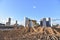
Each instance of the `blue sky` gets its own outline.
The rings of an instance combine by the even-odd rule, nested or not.
[[[60,0],[0,0],[0,19],[5,19],[10,17],[15,20],[18,20],[20,22],[25,18],[23,17],[28,17],[32,19],[40,20],[41,18],[46,17],[56,18],[60,18]]]

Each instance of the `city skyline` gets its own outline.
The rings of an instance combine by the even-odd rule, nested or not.
[[[32,19],[34,19],[38,21],[40,21],[41,17],[42,18],[48,17],[55,18],[59,19],[60,15],[59,17],[60,13],[60,1],[58,0],[0,0],[0,17],[1,21],[0,22],[5,23],[8,17],[11,17],[12,19],[12,23],[14,23],[17,19],[19,23],[19,24],[23,24],[24,22],[23,23],[24,17],[28,17]],[[58,22],[60,22],[59,20]]]
[[[59,24],[60,25],[59,23],[56,23],[56,20],[60,21],[60,19],[53,18],[53,19],[49,17],[48,18],[45,18],[46,20],[43,20],[44,18],[42,18],[38,21],[34,19],[32,19],[27,17],[24,17],[24,21],[22,21],[22,23],[20,21],[18,22],[18,20],[12,20],[12,18],[8,18],[6,21],[4,20],[4,21],[2,20],[0,21],[1,24],[5,24],[7,27],[8,25],[15,25],[16,24],[25,26],[26,20],[30,19],[29,20],[30,20],[33,22],[32,20],[35,20],[36,22],[37,23],[41,25],[41,21],[44,21],[42,23],[44,23],[44,26],[46,22],[46,25],[50,25],[51,24],[51,27],[52,25],[56,25]],[[50,21],[49,21],[49,18],[50,18]],[[2,21],[4,22],[2,23]],[[21,23],[19,24],[19,22]],[[25,18],[28,18],[28,19]],[[54,22],[55,21],[55,23]],[[5,23],[4,23],[5,22]]]

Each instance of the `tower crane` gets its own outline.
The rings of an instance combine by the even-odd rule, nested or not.
[[[52,19],[52,21],[60,21],[60,19]]]

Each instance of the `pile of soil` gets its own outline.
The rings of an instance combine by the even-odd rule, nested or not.
[[[54,27],[20,27],[19,29],[9,30],[1,31],[0,29],[0,40],[60,40],[60,28]]]

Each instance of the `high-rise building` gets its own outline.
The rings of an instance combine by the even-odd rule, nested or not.
[[[10,19],[9,17],[8,22],[6,22],[6,26],[10,26],[11,24],[11,17]]]
[[[17,25],[17,21],[16,19],[16,23]]]
[[[16,27],[20,25],[18,23],[16,19],[16,23],[13,25]]]
[[[40,26],[43,26],[43,21],[41,19],[40,24]]]
[[[49,26],[51,26],[51,18],[49,16]]]
[[[26,17],[25,18],[25,27],[34,27],[36,23],[36,20],[32,20]]]
[[[9,18],[8,23],[9,21],[9,26],[11,23],[11,18]]]
[[[47,22],[46,20],[46,26],[50,27],[51,25],[51,18],[48,18]]]
[[[29,25],[30,19],[26,17],[25,18],[25,27],[28,27]]]
[[[50,27],[51,25],[51,18],[42,18],[44,19],[40,21],[40,25],[44,27],[47,27],[45,26]]]
[[[43,18],[43,27],[46,27],[46,18]]]

